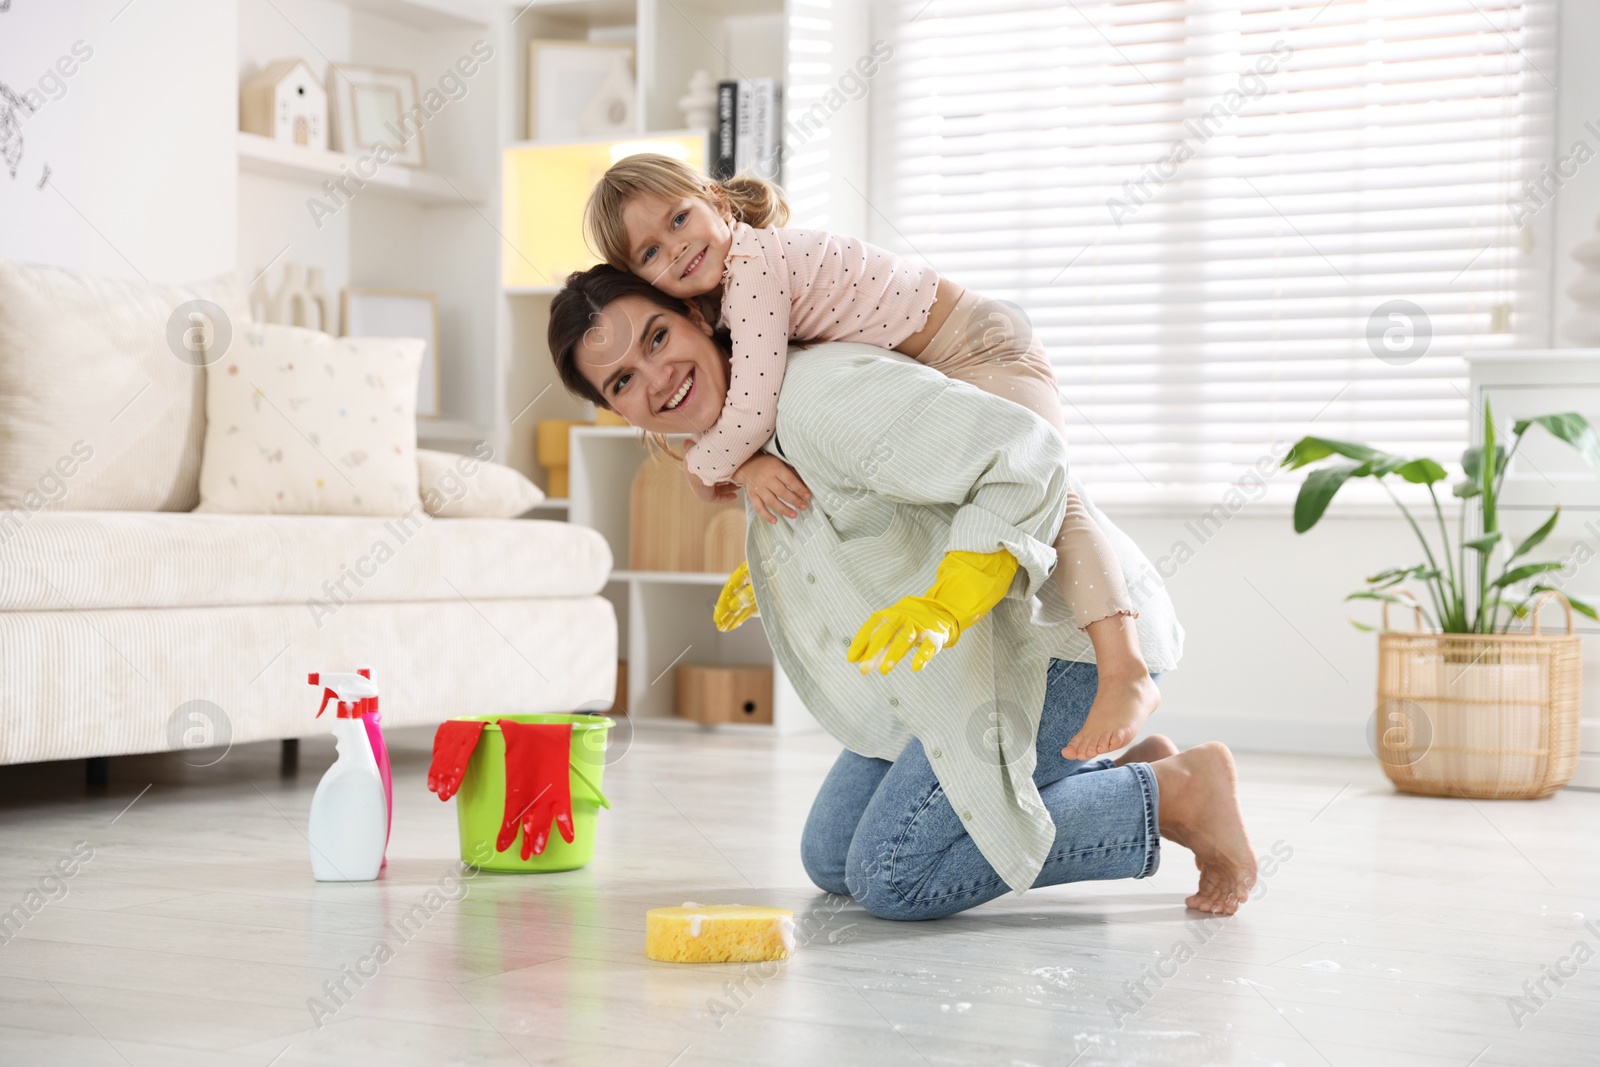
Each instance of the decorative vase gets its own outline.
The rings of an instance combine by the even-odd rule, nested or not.
[[[265,272],[256,279],[249,295],[249,305],[252,319],[256,322],[268,322],[273,321],[269,318],[272,299],[265,278]]]
[[[686,94],[677,102],[684,115],[684,127],[690,129],[710,129],[716,126],[717,89],[715,81],[706,70],[696,70],[690,77]]]
[[[277,292],[272,298],[268,311],[268,321],[273,323],[315,328],[313,322],[316,312],[307,287],[304,267],[300,264],[288,263],[284,265],[283,280]]]
[[[1563,333],[1568,339],[1585,346],[1600,346],[1600,235],[1578,244],[1571,252],[1572,257],[1583,266],[1584,270],[1567,289],[1567,293],[1579,306],[1579,310],[1563,324]]]
[[[317,323],[316,328],[331,335],[338,336],[337,306],[326,288],[323,268],[312,267],[308,269],[306,287],[309,300],[316,313]]]
[[[636,132],[635,111],[635,85],[626,56],[619,54],[614,59],[604,81],[581,115],[579,122],[580,131],[587,136],[627,135]]]

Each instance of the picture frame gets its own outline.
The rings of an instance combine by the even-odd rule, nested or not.
[[[419,419],[435,419],[440,417],[440,364],[438,356],[438,316],[436,294],[426,291],[351,286],[343,288],[340,294],[341,337],[401,337],[422,339],[425,343],[419,376],[416,413]]]
[[[411,117],[418,105],[418,84],[414,74],[404,71],[344,64],[329,64],[328,91],[331,138],[334,150],[353,155],[368,155],[383,143],[392,154],[392,161],[419,169],[427,165],[423,130]]]
[[[529,41],[527,87],[526,137],[531,141],[553,142],[579,140],[591,136],[639,132],[632,99],[636,52],[633,44],[562,39],[535,39]],[[623,60],[627,72],[626,130],[592,129],[593,116],[585,123],[591,106],[604,93],[618,92],[622,87],[617,85],[619,59]]]

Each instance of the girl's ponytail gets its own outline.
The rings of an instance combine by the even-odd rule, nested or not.
[[[739,174],[720,183],[711,183],[721,196],[734,218],[756,228],[787,225],[790,214],[789,207],[780,190],[774,183],[753,174]]]

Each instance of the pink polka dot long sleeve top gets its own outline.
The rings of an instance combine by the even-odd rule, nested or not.
[[[730,331],[732,343],[731,375],[724,407],[716,423],[702,434],[688,456],[688,470],[708,485],[726,480],[770,439],[776,426],[777,404],[790,340],[861,342],[892,349],[923,328],[935,301],[938,274],[860,240],[819,231],[783,228],[756,229],[736,221],[724,272],[721,323]]]

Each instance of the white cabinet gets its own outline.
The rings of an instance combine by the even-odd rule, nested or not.
[[[1468,354],[1471,369],[1474,435],[1485,403],[1491,404],[1498,433],[1508,439],[1516,419],[1575,410],[1600,427],[1600,348]],[[1600,519],[1600,481],[1572,448],[1536,430],[1531,430],[1505,476],[1504,507],[1542,509],[1545,515],[1556,503],[1564,506],[1563,527],[1581,512]]]
[[[1592,604],[1600,604],[1600,480],[1573,449],[1537,428],[1531,428],[1507,469],[1500,508],[1501,525],[1513,539],[1524,537],[1542,523],[1558,503],[1563,515],[1549,539],[1531,554],[1537,559],[1560,560],[1567,564],[1550,582]],[[1488,403],[1503,444],[1509,440],[1514,423],[1520,418],[1575,411],[1600,427],[1600,349],[1560,349],[1467,354],[1471,370],[1472,442],[1480,445],[1482,412]],[[1572,787],[1600,789],[1600,626],[1578,616],[1584,639],[1581,762]],[[1548,607],[1544,619],[1546,627],[1560,625],[1560,611]]]

